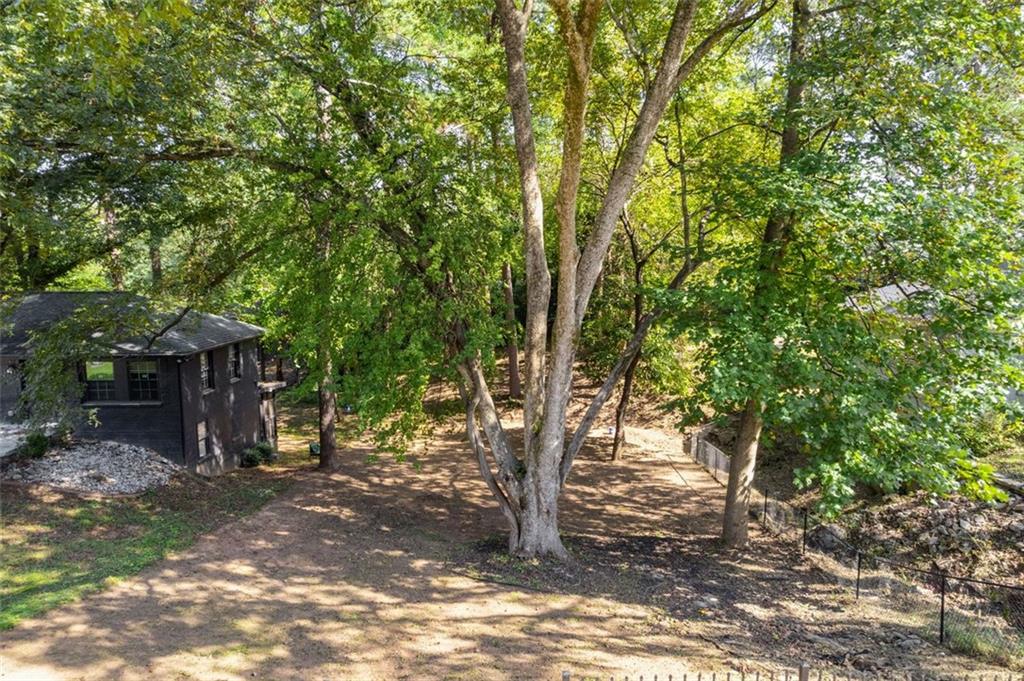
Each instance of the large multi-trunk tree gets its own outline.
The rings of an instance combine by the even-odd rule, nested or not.
[[[695,0],[681,0],[675,5],[657,61],[658,65],[646,89],[637,98],[638,109],[628,140],[603,190],[600,205],[584,240],[577,232],[578,201],[587,128],[587,106],[595,42],[601,29],[603,1],[583,0],[575,7],[566,0],[550,2],[567,67],[563,83],[561,132],[562,146],[553,208],[557,225],[557,276],[553,283],[545,246],[545,208],[531,105],[527,42],[532,16],[532,1],[521,8],[511,0],[498,0],[497,9],[506,64],[507,98],[512,116],[521,195],[523,238],[527,299],[522,453],[515,451],[499,420],[479,360],[471,355],[459,367],[468,388],[467,427],[483,474],[510,524],[510,549],[518,555],[566,557],[558,529],[558,500],[582,441],[597,415],[593,408],[567,439],[567,414],[582,323],[611,242],[612,235],[671,98],[704,57],[727,35],[751,24],[768,11],[769,6],[746,1],[733,4],[716,21],[702,15],[700,23],[711,28],[692,41],[699,12],[711,12]],[[615,380],[626,370],[640,343],[630,343],[612,372]],[[493,475],[477,425],[477,416],[499,470]],[[599,409],[610,391],[601,390],[592,407]],[[549,305],[554,291],[556,300],[554,318],[549,325]]]

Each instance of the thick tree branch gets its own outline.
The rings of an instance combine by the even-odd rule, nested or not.
[[[497,10],[500,20],[507,75],[507,97],[512,116],[522,202],[527,292],[524,357],[526,379],[524,397],[524,448],[528,456],[532,452],[543,414],[546,364],[547,318],[551,292],[551,276],[548,268],[544,243],[543,204],[528,88],[525,55],[525,40],[527,17],[520,13],[512,0],[497,0]]]
[[[560,484],[564,486],[575,459],[601,410],[614,391],[615,387],[624,374],[630,363],[640,350],[654,323],[666,313],[667,309],[659,306],[641,317],[632,336],[618,358],[612,369],[588,407],[581,421],[574,432],[559,466]],[[704,261],[700,260],[693,260],[678,271],[669,285],[667,290],[678,290],[693,272],[697,270]]]

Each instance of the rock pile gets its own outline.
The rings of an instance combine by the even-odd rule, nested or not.
[[[108,441],[79,441],[67,447],[50,451],[43,458],[23,460],[8,466],[3,475],[6,480],[38,484],[71,491],[111,495],[134,494],[165,485],[182,468],[149,449],[138,446]]]
[[[946,570],[952,574],[981,576],[995,578],[1014,575],[1013,567],[1024,566],[1019,548],[1024,542],[1024,498],[1013,496],[1005,503],[991,504],[956,496],[945,499],[935,499],[921,492],[864,510],[845,520],[851,527],[852,540],[862,546],[871,547],[875,553],[917,564],[922,568]]]

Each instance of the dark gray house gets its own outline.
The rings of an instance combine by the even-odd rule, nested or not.
[[[278,386],[260,382],[259,345],[262,328],[220,315],[189,311],[185,315],[154,318],[152,335],[118,340],[79,367],[80,380],[84,383],[83,407],[95,411],[99,424],[81,423],[75,431],[79,437],[120,441],[150,447],[170,459],[202,474],[214,474],[237,466],[241,451],[264,439],[277,444],[273,390]],[[105,292],[48,292],[23,295],[1,310],[0,322],[0,421],[18,418],[20,393],[23,387],[22,367],[31,352],[31,334],[51,327],[56,321],[102,308],[132,314],[143,299],[128,294]]]

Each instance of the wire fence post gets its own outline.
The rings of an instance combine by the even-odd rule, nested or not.
[[[807,542],[808,518],[808,510],[805,506],[802,510],[803,514],[802,544],[801,547],[801,555],[805,554],[806,550]]]
[[[947,580],[946,573],[942,571],[941,575],[940,590],[940,603],[939,640],[940,644],[944,644],[945,640],[945,608]]]
[[[768,499],[768,491],[766,488],[763,494],[764,498],[764,504],[762,520],[763,525],[767,526]]]
[[[861,552],[857,550],[856,557],[856,577],[855,598],[859,600],[860,592],[861,578],[862,556]]]

